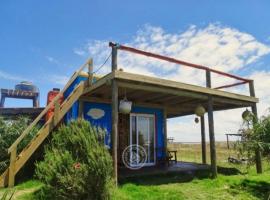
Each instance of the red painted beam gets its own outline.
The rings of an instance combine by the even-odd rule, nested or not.
[[[182,65],[187,66],[194,68],[205,70],[210,70],[211,72],[225,76],[239,80],[247,82],[252,81],[249,79],[243,78],[235,75],[224,72],[218,70],[212,69],[208,67],[191,63],[179,60],[169,57],[160,55],[145,51],[140,50],[130,47],[110,42],[109,45],[110,47],[115,46],[117,46],[118,49],[134,53],[146,56],[155,58],[166,61]]]
[[[221,86],[214,88],[215,89],[220,89],[227,88],[235,86],[245,84],[249,82],[247,81],[243,81],[239,82],[232,84]]]

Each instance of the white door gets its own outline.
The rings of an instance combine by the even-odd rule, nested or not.
[[[154,165],[155,163],[155,117],[154,115],[146,114],[131,114],[130,117],[130,145],[138,145],[144,148],[144,149],[146,153],[147,157],[145,165]],[[131,158],[133,153],[138,155],[138,151],[131,151]],[[137,165],[141,164],[138,161]],[[136,162],[133,164],[136,165]]]

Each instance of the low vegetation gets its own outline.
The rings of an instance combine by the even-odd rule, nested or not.
[[[100,129],[91,126],[89,122],[82,120],[73,121],[66,125],[61,126],[57,131],[52,134],[53,136],[51,143],[46,146],[45,151],[45,157],[43,161],[36,164],[36,176],[44,185],[37,196],[41,199],[57,199],[62,200],[75,199],[79,200],[94,199],[99,200],[110,199],[112,186],[112,160],[110,154],[103,144],[103,139],[104,132]]]
[[[218,142],[216,147],[217,151],[218,165],[218,170],[219,174],[217,179],[210,179],[207,171],[173,173],[151,176],[143,176],[130,179],[123,179],[120,183],[118,189],[113,189],[111,182],[112,180],[112,162],[108,152],[98,141],[102,139],[97,136],[102,134],[102,130],[98,130],[92,127],[86,121],[72,122],[70,125],[61,127],[57,132],[53,134],[53,139],[46,149],[45,160],[37,165],[37,173],[38,181],[31,180],[15,187],[14,199],[22,200],[31,199],[49,199],[53,197],[59,199],[98,199],[131,200],[135,199],[156,200],[170,199],[177,200],[197,200],[219,199],[222,200],[270,200],[270,169],[269,160],[265,158],[269,155],[270,121],[270,117],[261,119],[252,127],[250,124],[240,131],[245,131],[246,137],[240,147],[231,143],[235,148],[228,150],[226,142]],[[178,160],[201,163],[201,148],[200,144],[175,144],[168,144],[169,149],[178,150]],[[263,166],[264,174],[257,174],[254,163],[228,163],[228,157],[247,156],[243,153],[249,152],[251,157],[254,156],[254,151],[258,146],[264,155]],[[6,190],[0,190],[0,199]],[[88,148],[94,144],[95,148]],[[94,194],[103,196],[90,196]],[[93,152],[92,149],[99,149]],[[209,156],[207,162],[210,163]],[[209,155],[209,146],[207,155]],[[91,136],[89,139],[84,138]],[[88,164],[91,168],[86,167]],[[102,162],[94,162],[100,160]],[[88,161],[87,156],[90,156]]]
[[[27,127],[29,123],[29,119],[25,117],[19,117],[15,120],[11,120],[7,121],[0,117],[0,173],[1,173],[8,167],[9,163],[9,155],[7,151],[8,149],[13,143]],[[29,142],[34,136],[37,132],[37,128],[35,127],[34,127],[23,141],[19,144],[17,148],[17,152],[20,153],[22,150]]]

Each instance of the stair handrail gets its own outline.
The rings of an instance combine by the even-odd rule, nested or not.
[[[15,150],[16,150],[18,144],[24,139],[26,135],[28,135],[31,130],[41,119],[48,111],[59,99],[70,86],[73,82],[83,70],[87,67],[88,67],[88,73],[90,81],[92,81],[93,74],[93,60],[94,59],[90,58],[79,68],[79,70],[74,73],[69,80],[62,90],[58,93],[58,95],[53,98],[53,99],[44,109],[35,119],[22,133],[16,140],[8,149],[8,153],[10,153]]]

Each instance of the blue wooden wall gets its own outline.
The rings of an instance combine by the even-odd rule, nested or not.
[[[105,144],[109,149],[111,146],[111,133],[112,127],[111,120],[112,122],[111,113],[111,105],[104,103],[96,103],[84,102],[84,111],[83,109],[84,118],[89,121],[92,125],[100,127],[106,130],[105,140]],[[156,148],[159,149],[157,153],[157,157],[160,158],[164,156],[161,149],[164,147],[164,138],[163,111],[162,109],[152,108],[141,107],[133,106],[131,112],[134,113],[152,114],[155,115],[156,133]],[[67,122],[73,119],[78,119],[79,103],[76,101],[70,110],[65,117],[65,121]],[[64,95],[65,99],[72,91],[81,80],[86,80],[86,77],[78,77],[67,90]],[[93,113],[89,113],[92,108]],[[93,114],[95,115],[90,115]]]

